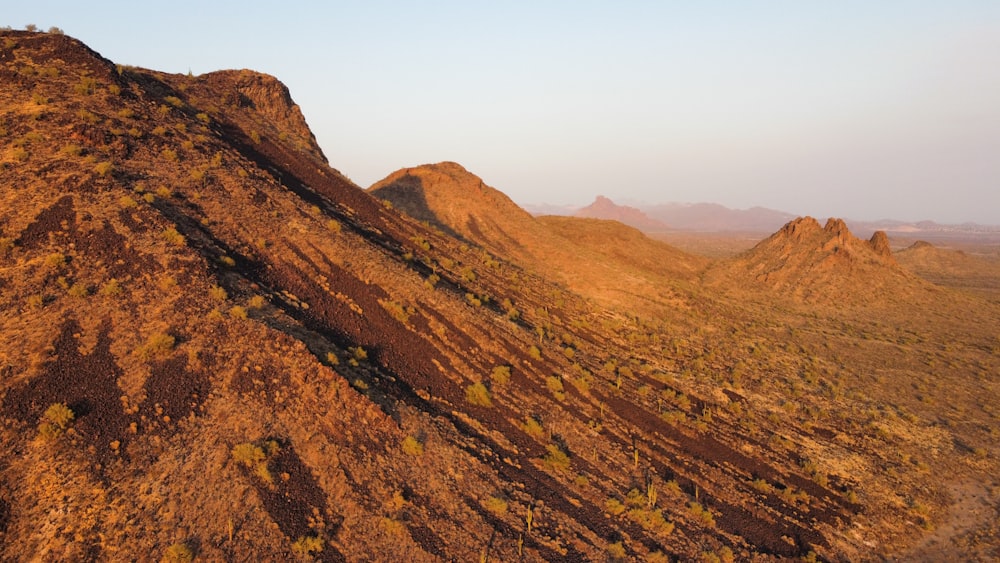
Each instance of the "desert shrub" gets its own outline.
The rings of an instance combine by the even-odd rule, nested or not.
[[[88,96],[92,94],[96,91],[97,82],[93,77],[85,76],[80,78],[80,80],[74,87],[74,91],[78,94]]]
[[[266,303],[265,298],[261,295],[255,295],[249,299],[248,303],[248,307],[252,309],[259,309],[263,308]]]
[[[551,444],[547,446],[546,445],[547,453],[543,458],[543,462],[544,466],[550,469],[560,471],[567,471],[570,467],[570,461],[569,456],[557,445]]]
[[[411,456],[418,457],[424,453],[424,445],[416,438],[412,436],[407,436],[402,442],[401,446],[404,453]]]
[[[211,120],[207,113],[202,112],[198,112],[195,117],[201,122],[205,124],[210,124]]]
[[[493,384],[502,386],[507,384],[509,382],[511,374],[511,370],[510,366],[504,365],[494,367],[491,373],[491,381]]]
[[[297,555],[301,557],[311,556],[313,554],[322,552],[323,546],[323,540],[317,536],[309,535],[299,537],[292,545],[292,551]]]
[[[161,231],[161,238],[165,240],[169,245],[176,246],[183,246],[187,243],[185,237],[178,232],[176,228],[171,227]]]
[[[194,558],[194,554],[190,547],[184,543],[179,542],[173,544],[166,549],[161,559],[161,563],[190,563]]]
[[[158,332],[149,336],[146,342],[138,348],[137,353],[141,358],[148,359],[169,355],[173,351],[176,340],[174,336],[162,332]]]
[[[176,108],[181,108],[184,106],[184,102],[175,96],[165,96],[164,101]]]
[[[507,513],[508,509],[508,502],[502,498],[491,496],[483,501],[483,506],[490,512],[499,517],[501,517]]]
[[[473,293],[469,292],[464,296],[469,304],[475,307],[479,307],[482,305],[482,301]]]
[[[263,447],[252,443],[242,443],[235,446],[231,451],[231,455],[236,462],[251,471],[265,482],[269,484],[273,482],[273,478],[270,473],[267,464],[268,457],[278,451],[278,443],[272,440],[265,443]]]
[[[561,378],[554,375],[546,378],[546,386],[556,399],[560,401],[565,399],[564,387]]]
[[[662,552],[660,551],[653,551],[647,555],[646,559],[646,563],[670,563],[670,557]]]
[[[73,411],[63,403],[53,403],[46,409],[41,418],[38,428],[40,436],[47,439],[54,438],[62,434],[75,418]]]
[[[490,392],[482,383],[475,383],[466,387],[466,399],[470,404],[488,408],[493,406],[492,399]]]
[[[32,101],[37,105],[46,105],[50,101],[48,97],[40,93],[34,93],[32,96]]]
[[[87,297],[90,293],[89,289],[86,284],[81,282],[74,283],[67,291],[69,295],[73,297]]]
[[[329,365],[334,366],[339,365],[339,359],[336,353],[332,351],[328,351],[325,357],[326,361]]]
[[[405,307],[396,301],[384,300],[379,300],[380,305],[398,321],[403,324],[407,323],[411,314],[415,312],[412,307]]]
[[[44,263],[46,268],[52,270],[57,270],[63,268],[67,263],[67,257],[63,253],[55,252],[57,253],[52,253],[46,256]]]
[[[540,422],[530,416],[525,416],[525,422],[522,427],[526,434],[538,440],[542,440],[546,439],[546,434]]]
[[[622,514],[626,511],[626,507],[622,502],[614,498],[609,498],[605,503],[605,509],[613,515],[617,516]]]
[[[178,159],[178,153],[174,150],[168,148],[161,150],[161,156],[166,160],[172,162],[176,162]]]
[[[19,162],[27,161],[30,155],[28,151],[22,147],[13,147],[10,154],[13,159]]]
[[[100,291],[101,295],[110,296],[119,295],[122,290],[120,283],[117,279],[113,278],[105,283],[102,287]]]
[[[328,219],[325,224],[326,228],[333,233],[339,233],[342,229],[340,222],[334,219]]]
[[[369,356],[362,346],[357,346],[355,347],[349,347],[348,350],[352,355],[355,360],[360,361],[366,360]]]
[[[238,319],[247,319],[248,317],[246,309],[242,306],[236,305],[229,310],[229,314],[231,318]]]
[[[250,132],[249,136],[253,143],[258,144],[261,142],[261,138],[260,133],[255,130]]]
[[[228,294],[225,289],[219,286],[212,286],[209,290],[209,294],[211,298],[219,301],[223,301],[228,298]]]
[[[529,357],[536,360],[541,360],[541,353],[540,349],[536,346],[532,345],[528,351]]]
[[[229,268],[235,267],[236,263],[235,259],[227,255],[223,255],[218,258],[218,263]]]
[[[90,124],[94,124],[99,121],[99,117],[95,114],[85,109],[80,108],[76,113],[77,116],[82,122]]]
[[[700,522],[704,525],[710,527],[715,527],[715,522],[712,513],[698,502],[689,502],[689,512],[692,517]]]
[[[626,551],[624,546],[621,541],[609,544],[607,548],[607,554],[608,558],[612,561],[620,561],[626,559]]]

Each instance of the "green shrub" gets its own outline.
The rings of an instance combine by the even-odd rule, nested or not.
[[[507,384],[510,380],[511,370],[510,366],[501,365],[494,367],[491,373],[491,382],[496,385],[502,386]]]
[[[543,464],[550,469],[560,471],[568,471],[570,467],[570,460],[567,454],[558,446],[554,444],[551,444],[546,447],[548,453],[543,457]]]
[[[194,558],[194,554],[190,547],[183,543],[175,543],[168,547],[161,559],[161,563],[190,563]]]
[[[148,359],[167,356],[173,351],[175,343],[175,337],[166,333],[159,332],[151,335],[147,340],[137,351],[138,355],[144,359]]]
[[[609,498],[605,503],[605,509],[613,515],[617,516],[622,514],[626,511],[626,507],[622,502],[614,498]]]
[[[492,399],[490,392],[483,383],[475,383],[466,387],[466,400],[471,404],[478,406],[489,408],[493,406]]]
[[[56,270],[63,268],[67,263],[67,257],[63,253],[55,252],[57,253],[52,253],[46,256],[44,263],[47,269]]]
[[[40,436],[46,439],[51,439],[61,435],[75,418],[75,414],[63,403],[55,403],[50,405],[42,415],[38,428]]]
[[[225,289],[219,286],[212,286],[209,291],[209,295],[214,299],[219,301],[223,301],[228,298],[228,294]]]
[[[540,349],[536,346],[532,345],[528,351],[529,357],[536,360],[541,360],[541,353]]]
[[[79,83],[75,85],[74,89],[77,94],[88,96],[95,92],[97,84],[96,80],[92,77],[85,76],[81,78]]]
[[[613,561],[618,561],[626,559],[626,551],[624,546],[621,541],[619,541],[608,545],[607,550],[607,554],[609,559]]]
[[[539,421],[530,416],[525,416],[525,422],[522,427],[526,434],[537,440],[543,440],[547,438],[546,433]]]
[[[560,401],[565,399],[564,387],[561,378],[553,375],[546,378],[546,386],[556,399]]]
[[[81,282],[77,282],[72,285],[68,290],[68,294],[73,297],[86,297],[89,295],[90,291],[86,284]]]
[[[292,551],[297,555],[301,557],[311,556],[313,554],[322,552],[323,546],[323,540],[317,536],[309,535],[299,537],[292,545]]]
[[[423,455],[424,451],[424,445],[416,438],[412,436],[407,436],[402,442],[402,449],[405,454],[416,457]]]
[[[117,279],[112,278],[103,285],[100,291],[102,295],[110,296],[119,295],[122,290],[121,286]]]
[[[176,228],[170,227],[161,232],[161,236],[169,245],[176,246],[183,246],[187,243],[185,237],[178,232]]]
[[[504,516],[508,510],[508,502],[501,498],[494,496],[490,496],[483,502],[483,506],[490,512],[499,517]]]

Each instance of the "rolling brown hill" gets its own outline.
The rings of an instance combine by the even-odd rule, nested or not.
[[[539,273],[605,305],[624,309],[657,310],[676,307],[687,299],[681,286],[705,267],[707,261],[648,238],[636,229],[615,221],[551,216],[534,217],[519,207],[505,195],[455,163],[441,163],[399,170],[369,188],[370,193],[412,216],[487,249],[491,252]]]
[[[1000,259],[995,255],[977,255],[958,249],[941,248],[924,241],[917,241],[910,246],[895,253],[894,257],[900,265],[922,278],[935,284],[971,292],[994,299],[1000,298]]]
[[[574,241],[577,249],[549,261],[508,241],[509,256],[459,220],[427,226],[360,189],[329,166],[286,88],[274,78],[245,70],[186,76],[116,65],[64,35],[0,31],[0,469],[0,561],[264,560],[391,561],[784,560],[803,557],[830,560],[936,559],[944,552],[985,559],[996,553],[997,387],[997,306],[969,297],[967,310],[930,305],[917,316],[854,317],[819,309],[803,314],[696,287],[698,268],[618,224],[594,221],[523,223],[544,251]],[[552,281],[576,277],[617,291],[616,309],[604,308]],[[482,207],[500,207],[504,200],[484,188],[465,204],[483,236]],[[622,307],[627,289],[671,312],[655,316]],[[684,307],[667,307],[658,283],[684,296]],[[494,224],[522,245],[522,233],[500,218]]]

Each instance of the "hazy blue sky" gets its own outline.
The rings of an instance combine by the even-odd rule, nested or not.
[[[520,203],[588,204],[599,193],[620,201],[709,201],[740,208],[758,205],[822,217],[925,219],[1000,223],[1000,0],[684,1],[628,1],[224,2],[175,0],[161,3],[33,0],[7,3],[0,12],[0,25],[58,26],[114,61],[167,71],[201,73],[224,68],[251,68],[275,75],[288,85],[332,164],[364,188],[401,167],[445,160],[457,161]]]

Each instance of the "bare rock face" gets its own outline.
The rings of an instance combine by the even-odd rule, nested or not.
[[[824,231],[839,238],[845,238],[850,236],[851,234],[845,222],[842,219],[830,217],[824,227]]]
[[[796,219],[785,224],[779,232],[779,234],[794,241],[801,241],[808,237],[817,233],[821,230],[819,224],[813,217],[807,216]]]
[[[225,102],[242,108],[252,109],[269,122],[275,125],[286,134],[290,133],[305,144],[309,151],[326,160],[298,105],[294,102],[286,85],[276,78],[266,74],[244,69],[219,71],[198,77],[229,92],[225,97]]]
[[[892,256],[892,252],[890,246],[888,238],[885,232],[880,230],[875,232],[869,241],[869,244],[877,255],[888,258]]]

